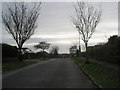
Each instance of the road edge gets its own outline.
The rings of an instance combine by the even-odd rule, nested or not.
[[[87,75],[88,77],[92,82],[94,84],[99,88],[104,88],[99,84],[97,83],[95,79],[84,70],[85,69],[81,67],[81,64],[78,64],[76,63],[79,68],[80,69],[84,72],[82,73],[85,73],[86,77]]]

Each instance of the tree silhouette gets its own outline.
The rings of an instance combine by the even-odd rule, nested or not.
[[[50,55],[51,53],[52,57],[57,57],[58,56],[58,52],[59,48],[58,46],[52,46],[52,47],[50,51]]]
[[[69,50],[70,53],[73,58],[76,54],[77,46],[78,45],[74,45],[70,47]]]
[[[50,44],[44,41],[40,42],[38,42],[40,43],[34,46],[36,49],[42,49],[43,55],[44,58],[45,56],[44,55],[44,51],[45,49],[49,49]]]
[[[16,42],[18,47],[19,55],[19,60],[22,61],[23,61],[22,58],[22,49],[23,45],[31,36],[32,35],[34,34],[34,31],[36,28],[37,27],[36,22],[40,13],[40,11],[39,13],[40,9],[41,3],[33,3],[21,2],[17,2],[15,3],[11,3],[12,6],[8,6],[6,10],[7,11],[2,11],[2,20],[6,29],[6,30],[13,38]]]
[[[76,27],[78,31],[81,36],[81,37],[85,44],[86,49],[86,53],[87,63],[88,61],[87,52],[88,42],[89,40],[92,36],[95,31],[97,26],[100,21],[101,17],[101,10],[96,9],[92,6],[87,3],[83,2],[77,2],[77,4],[78,5],[74,6],[75,12],[75,17],[72,17],[73,23]]]
[[[7,57],[16,57],[18,53],[17,47],[16,46],[12,46],[8,44],[4,43],[0,44],[2,45],[2,58]],[[11,53],[11,51],[12,51],[12,52]]]

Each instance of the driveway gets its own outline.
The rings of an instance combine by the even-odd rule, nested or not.
[[[92,82],[77,66],[74,62],[74,61],[69,58],[55,58],[57,59],[53,59],[46,61],[31,65],[21,69],[14,71],[3,74],[2,88],[94,88],[96,87]]]

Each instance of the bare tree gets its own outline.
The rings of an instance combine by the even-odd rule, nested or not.
[[[57,57],[58,56],[58,52],[59,48],[58,46],[52,46],[51,50],[50,48],[50,53],[52,57]]]
[[[49,49],[50,44],[44,41],[40,42],[38,42],[40,43],[34,46],[36,49],[42,49],[43,55],[43,57],[45,57],[44,54],[45,49]]]
[[[16,42],[18,47],[19,55],[19,60],[22,61],[23,61],[22,58],[21,53],[22,55],[22,49],[23,45],[31,36],[32,35],[34,34],[34,31],[36,28],[37,27],[36,22],[40,13],[40,9],[41,3],[34,3],[18,2],[14,2],[16,3],[11,3],[11,6],[8,6],[6,10],[4,11],[3,9],[2,14],[2,20],[6,29],[6,30],[13,38]]]
[[[75,56],[78,57],[80,52],[79,53],[80,47],[80,43],[76,40],[75,39],[72,43],[71,48],[70,46],[69,51],[71,55],[71,56]]]
[[[76,56],[77,46],[78,45],[72,45],[69,49],[69,51],[72,57]]]
[[[79,42],[76,40],[75,40],[71,42],[72,44],[72,46],[78,46]]]
[[[89,39],[91,38],[96,29],[96,28],[100,21],[102,12],[101,11],[101,10],[96,9],[92,6],[87,3],[83,2],[77,2],[77,4],[78,5],[74,6],[75,11],[75,15],[77,16],[73,17],[72,16],[73,23],[76,27],[78,31],[81,36],[81,37],[85,44],[86,49],[86,53],[87,63],[88,61],[87,51],[88,43]]]

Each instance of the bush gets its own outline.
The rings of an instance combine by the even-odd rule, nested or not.
[[[104,61],[114,63],[120,62],[117,60],[120,60],[120,46],[119,48],[120,44],[120,37],[119,37],[115,35],[115,36],[110,37],[107,43],[105,44],[101,44],[89,47],[88,46],[88,51],[87,51],[89,59],[90,58],[96,58],[94,59]]]
[[[3,59],[5,57],[16,57],[18,53],[17,47],[16,46],[12,46],[4,43],[2,45],[2,55]]]

